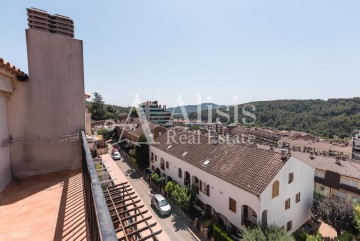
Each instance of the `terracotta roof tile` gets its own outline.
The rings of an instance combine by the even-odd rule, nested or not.
[[[11,74],[15,74],[18,80],[25,80],[29,79],[28,75],[22,71],[18,68],[13,65],[9,62],[6,61],[2,58],[0,58],[0,69],[4,69],[10,73]]]
[[[299,152],[292,152],[292,155],[310,166],[317,169],[325,171],[330,171],[338,173],[341,175],[358,179],[360,179],[360,162],[350,161],[341,161],[341,165],[336,164],[335,159],[330,157],[321,156],[317,156],[316,155],[314,159],[311,159],[309,153]]]
[[[155,147],[174,156],[187,162],[192,165],[224,180],[240,188],[259,196],[269,184],[284,165],[285,163],[281,158],[280,154],[273,151],[260,149],[255,146],[254,147],[241,144],[219,144],[215,145],[208,142],[208,138],[202,135],[195,137],[201,140],[195,144],[182,144],[179,142],[180,134],[190,137],[190,133],[183,133],[177,132],[175,139],[176,143],[169,137],[170,143],[167,142],[167,135],[162,135],[154,140],[161,144],[151,144]],[[203,160],[208,160],[211,162],[206,166],[202,165]],[[189,153],[184,156],[180,155],[186,151]],[[170,144],[172,147],[167,149]]]

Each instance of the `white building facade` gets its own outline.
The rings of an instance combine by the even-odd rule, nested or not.
[[[247,227],[256,224],[265,223],[270,225],[274,224],[292,233],[304,224],[310,217],[310,207],[312,203],[313,195],[313,185],[314,169],[294,157],[290,157],[278,172],[274,174],[273,179],[267,184],[265,189],[258,195],[243,189],[217,176],[182,159],[182,155],[178,156],[171,154],[155,145],[150,145],[150,168],[163,176],[180,184],[189,186],[195,191],[203,209],[212,215],[216,215],[223,220],[226,226],[230,229],[234,229],[243,230]],[[258,185],[254,183],[250,185]]]

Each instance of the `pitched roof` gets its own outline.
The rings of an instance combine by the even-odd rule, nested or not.
[[[309,153],[299,152],[292,152],[292,155],[310,166],[317,169],[325,171],[330,171],[338,173],[341,175],[358,179],[360,179],[360,162],[350,161],[341,161],[341,165],[336,164],[335,159],[330,157],[320,156],[315,156],[315,158],[314,159],[310,159],[310,157]]]
[[[2,58],[0,58],[0,70],[3,69],[9,73],[11,74],[15,74],[18,80],[25,80],[29,79],[28,75],[22,71],[18,68],[13,65],[9,62],[6,61]]]
[[[209,143],[208,138],[203,135],[196,135],[189,133],[176,132],[176,136],[172,139],[166,135],[162,135],[154,140],[161,144],[151,144],[155,147],[180,159],[188,163],[228,182],[240,188],[259,196],[269,184],[284,165],[285,163],[281,158],[280,154],[273,151],[260,149],[255,147],[249,146],[242,144],[218,144],[216,145]],[[189,144],[190,142],[182,145],[180,141],[181,135],[186,136],[187,139],[195,136],[196,144]],[[206,160],[210,160],[209,164],[205,166],[201,163]],[[185,151],[189,152],[185,156],[181,156]],[[170,146],[171,144],[171,148],[166,148]]]
[[[138,118],[132,118],[130,117],[129,119],[125,119],[121,120],[118,124],[124,124],[128,125],[124,127],[127,132],[128,133],[138,138],[140,137],[140,135],[144,133],[144,130],[141,124],[141,120]],[[156,127],[161,127],[151,122],[147,122],[149,126],[150,130],[146,130],[145,128],[145,131],[147,131],[150,133],[152,133]],[[132,129],[131,125],[134,125]],[[146,126],[143,127],[146,128]],[[123,127],[120,128],[123,129]]]

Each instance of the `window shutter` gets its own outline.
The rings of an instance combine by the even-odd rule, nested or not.
[[[202,191],[202,181],[200,179],[200,191]]]
[[[207,186],[207,195],[208,197],[210,193],[209,189],[210,191],[210,188],[208,184]]]

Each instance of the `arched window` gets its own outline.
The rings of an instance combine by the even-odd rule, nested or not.
[[[180,167],[178,170],[178,177],[181,178],[182,178],[182,169]]]
[[[274,198],[278,196],[279,194],[279,186],[280,184],[278,180],[276,180],[272,185],[272,198]]]

